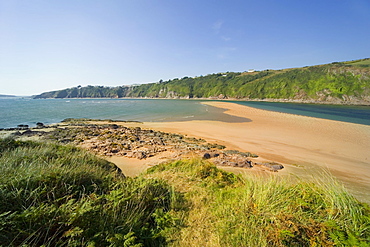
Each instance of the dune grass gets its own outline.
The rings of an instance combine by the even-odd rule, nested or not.
[[[368,206],[357,201],[334,179],[327,173],[311,181],[275,177],[242,176],[226,172],[201,159],[183,160],[155,166],[136,178],[125,178],[114,165],[74,146],[8,140],[0,140],[0,245],[5,246],[182,246],[370,246],[370,210]]]
[[[238,176],[218,169],[214,166],[201,160],[191,160],[187,161],[179,161],[171,164],[161,165],[151,168],[146,176],[160,178],[166,180],[185,196],[188,205],[184,209],[174,213],[176,217],[182,218],[185,226],[174,237],[175,246],[370,246],[370,221],[369,206],[360,203],[350,195],[346,191],[339,183],[328,174],[324,174],[314,182],[297,181],[297,179],[284,179],[274,176],[264,178],[253,176]]]
[[[25,142],[10,140],[1,140],[0,148],[0,245],[5,246],[139,246],[161,245],[165,239],[160,235],[161,229],[157,223],[170,207],[171,188],[164,182],[156,179],[125,178],[117,171],[114,165],[87,152],[72,146],[65,146],[48,143]]]

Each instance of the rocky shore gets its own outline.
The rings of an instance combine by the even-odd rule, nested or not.
[[[225,166],[246,168],[250,169],[256,167],[262,168],[264,170],[275,172],[284,168],[281,164],[268,162],[264,163],[254,162],[253,159],[259,156],[248,152],[241,152],[237,150],[226,150],[225,146],[213,143],[210,143],[203,139],[190,137],[184,135],[147,129],[136,126],[129,127],[127,123],[107,121],[68,119],[57,125],[51,126],[39,126],[36,128],[21,129],[11,132],[11,136],[17,138],[28,138],[35,137],[47,140],[55,141],[67,144],[74,144],[91,151],[98,155],[107,157],[118,156],[141,160],[143,160],[166,153],[161,163],[186,158],[197,156],[210,161],[219,166]]]

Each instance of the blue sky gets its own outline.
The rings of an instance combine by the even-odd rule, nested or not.
[[[103,1],[85,0],[72,0],[54,1],[36,0],[22,1],[0,0],[0,94],[31,95],[81,85],[95,85],[116,86],[150,82],[229,71],[237,72],[252,69],[260,70],[290,68],[370,57],[370,0],[313,0],[309,1],[279,0],[244,1],[230,0],[226,1],[178,0],[107,0]]]

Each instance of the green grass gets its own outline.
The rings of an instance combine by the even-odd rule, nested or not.
[[[48,143],[22,142],[11,140],[0,140],[0,161],[0,245],[5,246],[101,246],[157,246],[164,242],[164,238],[160,235],[161,229],[157,221],[163,217],[170,207],[171,189],[165,182],[155,179],[136,179],[124,178],[116,169],[114,165],[87,152],[72,146],[65,146]]]
[[[326,173],[311,182],[274,176],[269,177],[245,176],[237,175],[220,170],[212,164],[201,159],[183,160],[155,166],[136,178],[125,178],[114,165],[74,146],[45,143],[13,141],[9,139],[0,141],[0,246],[260,246],[370,246],[370,210],[368,206],[357,201],[334,179]]]
[[[34,98],[105,97],[135,97],[170,98],[184,97],[187,98],[210,98],[226,97],[230,99],[274,99],[315,100],[323,102],[341,103],[347,103],[348,99],[356,104],[356,100],[366,100],[369,95],[369,89],[370,81],[369,76],[370,59],[359,60],[343,62],[298,68],[278,70],[267,70],[250,73],[231,72],[211,74],[192,78],[187,77],[154,83],[143,84],[131,87],[112,87],[90,86],[79,88],[72,88],[50,92],[46,92]]]
[[[252,176],[242,177],[218,169],[211,164],[200,160],[191,160],[153,167],[149,170],[147,176],[165,179],[184,195],[188,206],[182,210],[174,212],[174,217],[181,218],[186,226],[175,236],[171,236],[175,242],[174,246],[336,246],[368,246],[370,242],[370,221],[369,207],[360,203],[347,193],[345,189],[328,174],[324,174],[312,182],[308,182],[271,176],[267,178]]]
[[[352,61],[346,62],[344,63],[352,66],[365,67],[370,67],[370,59],[368,58],[364,59]]]

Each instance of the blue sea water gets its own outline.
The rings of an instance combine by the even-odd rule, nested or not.
[[[363,106],[341,105],[333,105],[298,103],[291,103],[269,102],[249,102],[237,101],[233,103],[235,103],[266,110],[286,113],[299,115],[320,118],[339,121],[361,124],[366,125],[370,125],[370,106]]]
[[[35,126],[37,122],[41,122],[45,124],[57,123],[67,118],[79,118],[108,119],[132,121],[178,121],[201,120],[215,120],[227,122],[247,122],[252,120],[246,118],[242,118],[228,115],[224,113],[225,110],[201,104],[204,100],[177,100],[155,99],[36,99],[21,97],[15,98],[0,98],[0,128],[10,128],[15,127],[20,124],[26,124],[31,127]],[[258,102],[249,102],[235,101],[234,103],[241,104],[262,109],[336,120],[356,123],[370,125],[370,107],[364,106],[347,106],[317,105],[282,103]]]
[[[23,98],[20,97],[16,98],[0,98],[0,128],[11,128],[21,124],[29,125],[31,127],[36,126],[37,121],[46,124],[57,123],[67,118],[113,119],[114,120],[137,121],[185,121],[197,119],[214,120],[221,120],[233,122],[240,121],[250,121],[247,119],[235,117],[227,118],[228,115],[222,113],[224,110],[213,107],[200,104],[201,101],[194,100],[175,100],[153,99],[39,99]]]

